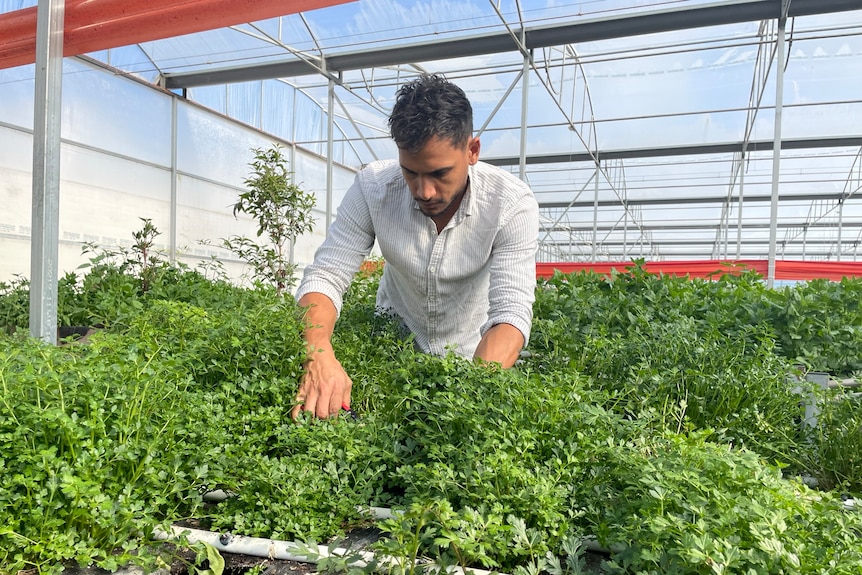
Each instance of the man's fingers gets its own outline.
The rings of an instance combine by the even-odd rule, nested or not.
[[[309,412],[313,417],[325,419],[338,415],[345,403],[349,406],[352,383],[340,364],[333,356],[330,361],[325,361],[321,358],[306,364],[306,372],[296,396],[297,405],[291,411],[291,415],[294,420],[302,417],[302,412]]]
[[[341,407],[345,409],[350,409],[351,403],[351,388],[347,387],[342,394],[341,399]]]
[[[329,399],[328,406],[328,415],[337,415],[341,410],[342,403],[341,398],[341,394],[333,393]]]
[[[300,417],[303,405],[299,404],[295,406],[294,406],[292,410],[291,411],[291,416],[292,420],[297,421]]]

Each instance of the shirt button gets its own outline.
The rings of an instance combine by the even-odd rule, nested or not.
[[[434,266],[430,266],[432,267],[429,267],[429,272],[433,274],[434,272],[435,274],[436,268]]]

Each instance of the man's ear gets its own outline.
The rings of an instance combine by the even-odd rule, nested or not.
[[[478,161],[480,149],[480,141],[479,137],[472,137],[468,142],[468,160],[470,165],[474,165]]]

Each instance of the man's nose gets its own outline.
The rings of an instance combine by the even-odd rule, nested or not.
[[[425,201],[432,199],[435,194],[435,189],[431,178],[423,177],[419,177],[417,183],[416,198]]]

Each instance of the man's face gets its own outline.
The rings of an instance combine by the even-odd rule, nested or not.
[[[465,145],[455,147],[448,141],[433,136],[422,149],[415,153],[399,149],[399,159],[403,174],[411,193],[424,215],[434,218],[452,215],[457,209],[467,185],[468,167],[477,163],[480,145],[478,137],[470,138]]]

